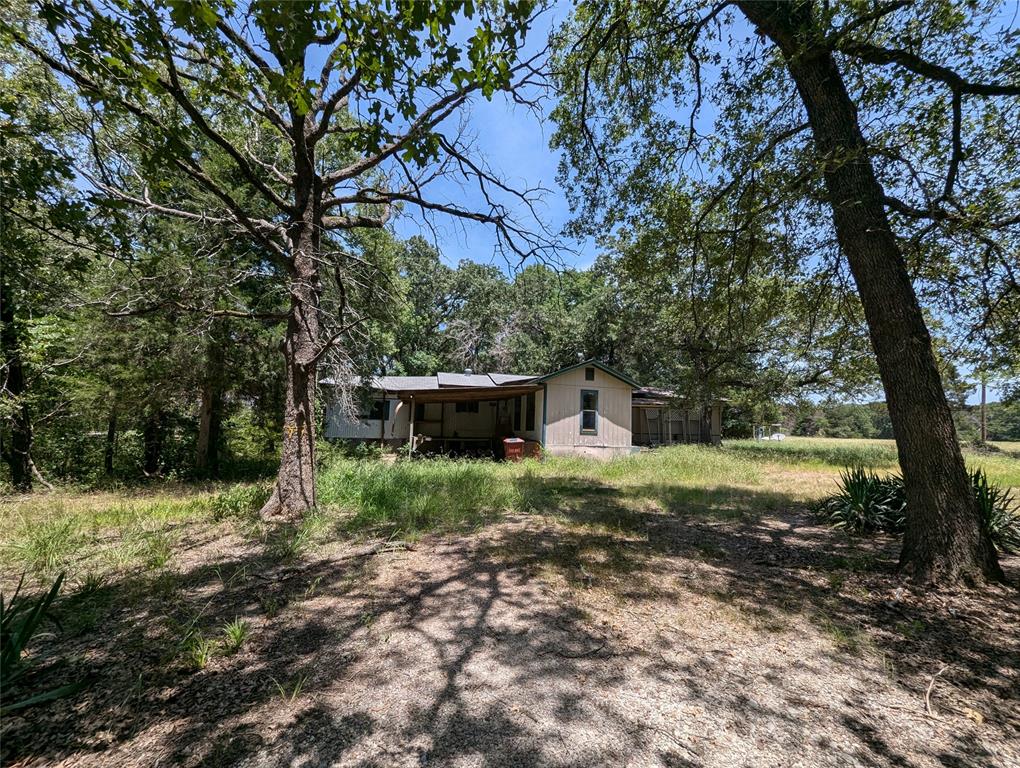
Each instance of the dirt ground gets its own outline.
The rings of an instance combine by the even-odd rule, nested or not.
[[[427,538],[411,548],[370,553],[341,546],[290,565],[271,564],[261,548],[216,525],[189,527],[174,578],[105,587],[133,591],[140,599],[113,603],[97,630],[58,642],[70,662],[50,672],[56,681],[88,672],[94,681],[87,693],[4,720],[4,765],[125,766],[1020,766],[1020,593],[1010,586],[976,592],[915,593],[893,575],[895,541],[855,541],[817,525],[805,512],[779,511],[754,519],[674,518],[651,513],[613,526],[541,516],[519,517],[469,534]],[[217,655],[198,672],[174,660],[171,649],[187,621],[212,628],[236,615],[250,620],[252,635],[240,653]],[[1020,559],[1004,562],[1014,585],[1020,578]]]

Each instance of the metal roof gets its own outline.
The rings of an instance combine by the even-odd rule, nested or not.
[[[475,388],[498,387],[528,382],[536,378],[530,375],[497,373],[487,374],[483,373],[475,374],[441,372],[433,376],[385,376],[372,378],[371,384],[373,388],[389,392],[416,391],[471,387]]]
[[[418,390],[439,389],[439,384],[436,376],[383,376],[381,377],[375,377],[372,381],[372,386],[377,389],[393,392],[404,390]]]
[[[594,366],[619,379],[635,387],[640,386],[627,376],[603,364],[593,360],[587,360],[540,377],[523,374],[501,373],[463,373],[441,372],[433,376],[387,376],[373,377],[369,383],[373,389],[396,393],[408,391],[417,391],[464,388],[477,388],[504,387],[542,382],[579,367],[586,366]],[[321,384],[334,384],[333,379],[323,378]],[[359,381],[352,379],[351,383],[356,385]]]
[[[492,387],[494,383],[487,374],[476,374],[454,373],[441,372],[437,374],[438,384],[440,388],[447,387]]]

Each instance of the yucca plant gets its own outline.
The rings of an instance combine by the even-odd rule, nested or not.
[[[895,475],[882,477],[862,467],[851,467],[841,472],[838,492],[821,503],[817,511],[835,527],[859,534],[881,531],[901,534],[905,526],[906,495],[903,479]],[[1020,553],[1020,508],[1007,490],[990,483],[982,468],[971,473],[971,479],[982,522],[996,547],[1005,552]]]
[[[52,606],[59,592],[64,579],[64,573],[60,573],[46,593],[33,597],[23,595],[24,573],[14,593],[8,601],[0,591],[0,678],[3,682],[2,691],[4,699],[0,703],[0,715],[9,712],[56,699],[75,693],[86,686],[85,682],[72,683],[39,693],[30,694],[24,698],[12,702],[7,699],[24,679],[32,665],[25,653],[28,645],[45,619],[56,622],[51,613]]]
[[[838,493],[823,501],[818,512],[835,527],[859,534],[883,531],[895,533],[902,530],[904,519],[904,505],[902,490],[902,480],[894,476],[883,478],[863,467],[850,467],[841,472]]]
[[[1020,553],[1020,510],[1008,490],[989,483],[986,475],[982,469],[977,469],[971,476],[975,496],[984,526],[996,547],[1005,553]]]

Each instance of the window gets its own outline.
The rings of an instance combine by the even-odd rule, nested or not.
[[[525,429],[530,431],[535,429],[536,401],[536,397],[534,392],[528,394],[526,399],[525,424]]]
[[[595,367],[585,367],[585,381],[595,381]]]
[[[583,434],[597,434],[598,396],[598,391],[594,390],[581,390],[581,417],[580,432]]]
[[[513,429],[518,432],[521,428],[521,419],[522,413],[521,402],[521,398],[520,397],[513,399]]]
[[[390,402],[387,400],[373,400],[367,410],[362,411],[362,418],[366,420],[388,420],[390,411]]]
[[[423,421],[425,418],[425,403],[416,403],[414,413],[414,420],[419,421]]]
[[[457,402],[455,405],[455,413],[479,413],[479,401],[471,401],[469,402]]]

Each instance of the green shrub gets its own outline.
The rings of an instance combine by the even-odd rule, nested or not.
[[[821,503],[818,511],[832,526],[857,534],[866,534],[876,532],[901,533],[904,526],[905,498],[902,479],[893,475],[882,477],[862,466],[846,468],[841,472],[838,492]]]
[[[205,637],[200,633],[195,631],[184,644],[184,656],[189,665],[198,670],[202,670],[206,668],[212,659],[215,653],[216,645],[214,641]]]
[[[222,643],[225,653],[232,654],[240,650],[246,641],[250,633],[250,626],[248,622],[240,618],[235,618],[232,622],[228,622],[223,625],[222,630],[223,638]]]
[[[384,452],[383,446],[375,442],[343,440],[321,441],[316,444],[316,463],[321,468],[326,468],[343,459],[375,460],[380,459]]]
[[[862,467],[853,467],[841,471],[838,492],[821,503],[817,511],[833,526],[857,534],[865,534],[880,531],[897,534],[902,533],[905,526],[906,495],[902,478],[892,475],[882,477]],[[1020,510],[1008,490],[990,483],[983,469],[976,469],[970,476],[982,522],[996,547],[1005,552],[1020,552]]]
[[[264,484],[240,484],[232,486],[214,497],[211,503],[212,518],[217,521],[229,518],[247,518],[257,513],[265,503],[271,492],[271,487]]]
[[[18,687],[31,667],[31,657],[25,656],[26,647],[45,619],[56,622],[51,613],[52,606],[60,590],[64,577],[62,572],[57,577],[47,592],[35,597],[24,596],[21,591],[24,581],[23,575],[12,597],[7,601],[0,591],[0,678],[3,682],[0,710],[1,714],[64,697],[85,688],[86,682],[71,683],[48,691],[32,693],[13,702],[9,700],[12,690]]]

